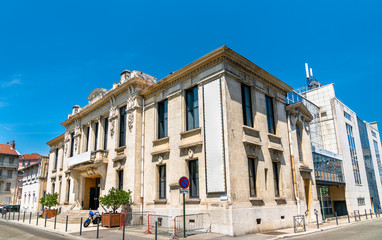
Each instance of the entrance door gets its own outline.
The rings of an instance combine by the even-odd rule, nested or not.
[[[334,208],[337,213],[338,216],[344,216],[348,214],[346,205],[346,201],[333,201],[334,203]]]
[[[94,210],[98,209],[99,205],[99,189],[100,191],[99,187],[91,187],[90,190],[89,207],[90,210]]]

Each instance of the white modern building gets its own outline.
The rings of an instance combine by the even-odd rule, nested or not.
[[[354,214],[354,211],[358,211],[362,214],[365,210],[374,212],[381,209],[381,202],[380,202],[382,191],[381,178],[382,168],[379,153],[381,150],[381,144],[377,124],[364,122],[352,110],[336,97],[334,84],[330,84],[323,86],[315,80],[316,84],[312,87],[299,92],[306,102],[317,107],[318,111],[314,118],[320,123],[318,131],[312,133],[321,141],[313,141],[313,153],[318,195],[323,191],[322,206],[326,217],[334,216],[335,211],[339,215]],[[317,139],[313,135],[311,139]]]

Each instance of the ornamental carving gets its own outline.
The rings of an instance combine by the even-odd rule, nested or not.
[[[134,116],[132,111],[131,110],[128,114],[128,127],[130,132],[132,131],[134,120]]]
[[[113,137],[115,132],[115,123],[117,116],[117,110],[116,106],[112,105],[110,109],[109,115],[110,129],[110,133],[111,137]]]
[[[77,136],[74,140],[74,149],[76,153],[77,151],[78,143],[78,139]]]

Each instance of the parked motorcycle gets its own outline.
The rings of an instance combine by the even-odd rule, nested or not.
[[[92,221],[93,224],[97,224],[98,221],[101,222],[101,216],[99,212],[94,212],[90,211],[89,214],[89,216],[85,221],[83,225],[84,227],[88,227]]]

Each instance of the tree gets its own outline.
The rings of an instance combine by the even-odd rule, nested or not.
[[[119,207],[126,205],[130,205],[131,196],[131,192],[129,189],[127,192],[121,189],[117,189],[113,187],[109,190],[109,191],[107,195],[103,195],[105,196],[99,198],[100,203],[108,208],[112,208],[114,214],[116,211]]]
[[[51,194],[47,193],[44,197],[41,198],[39,202],[44,206],[47,206],[50,210],[52,206],[54,206],[58,205],[58,193],[55,193]]]

